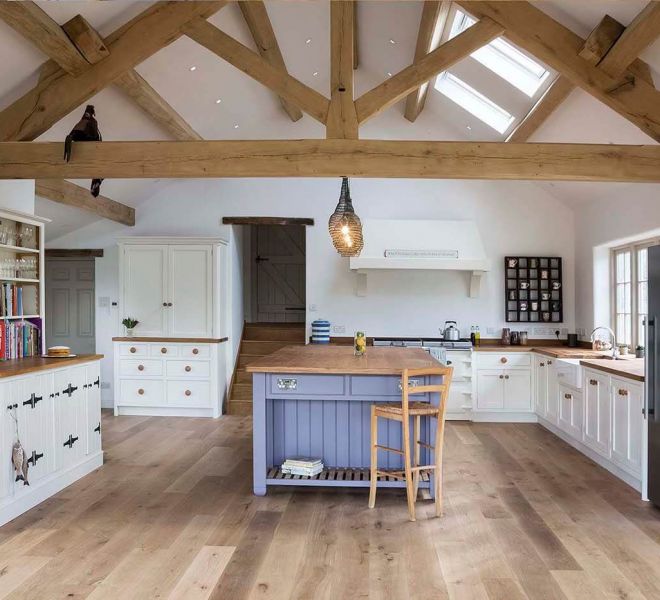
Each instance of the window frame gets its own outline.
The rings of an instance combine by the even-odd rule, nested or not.
[[[614,247],[610,251],[610,262],[611,324],[617,338],[617,343],[625,343],[619,339],[617,328],[617,267],[616,260],[618,255],[623,252],[630,252],[631,260],[630,270],[631,334],[631,349],[632,353],[638,345],[645,346],[645,339],[639,339],[638,325],[639,321],[639,277],[638,252],[653,246],[660,245],[660,236],[650,238]]]

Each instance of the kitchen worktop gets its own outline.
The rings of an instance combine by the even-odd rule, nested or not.
[[[645,360],[642,358],[625,358],[620,360],[604,359],[592,359],[580,360],[580,364],[584,367],[590,368],[602,371],[613,375],[627,378],[642,382],[644,381],[645,369]]]
[[[479,352],[534,352],[558,359],[562,358],[573,359],[589,359],[602,357],[603,353],[585,348],[570,348],[565,346],[535,345],[532,344],[524,346],[516,345],[508,345],[491,344],[487,345],[473,347],[474,351]]]
[[[58,358],[43,357],[39,356],[3,361],[0,362],[0,379],[56,368],[61,368],[102,359],[104,355],[96,354],[88,354],[84,355],[78,355],[74,357]]]
[[[219,338],[208,338],[204,337],[188,338],[155,337],[131,336],[125,336],[123,337],[113,337],[111,341],[120,342],[142,342],[165,343],[221,343],[229,340],[227,337]]]
[[[347,374],[400,375],[403,369],[428,368],[438,367],[442,365],[421,348],[369,347],[364,356],[354,356],[353,346],[317,345],[291,345],[256,360],[247,365],[246,370],[251,373],[300,373]]]

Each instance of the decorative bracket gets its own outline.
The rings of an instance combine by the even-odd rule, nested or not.
[[[487,272],[485,271],[475,271],[471,271],[470,280],[469,298],[475,298],[479,297],[480,293],[482,276]]]

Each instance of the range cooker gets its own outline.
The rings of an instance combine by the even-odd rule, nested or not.
[[[419,347],[426,351],[438,361],[448,365],[452,364],[451,359],[451,350],[470,350],[472,346],[470,339],[463,339],[455,341],[447,341],[441,338],[374,338],[374,346],[387,347]],[[450,351],[449,357],[446,351]]]

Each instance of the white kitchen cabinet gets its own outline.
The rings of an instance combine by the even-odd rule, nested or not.
[[[534,398],[535,411],[538,416],[545,418],[547,411],[547,394],[548,390],[547,381],[547,374],[546,357],[540,355],[534,354],[535,389]]]
[[[601,372],[585,368],[583,389],[584,399],[584,421],[583,440],[585,444],[606,458],[610,458],[611,400],[609,385],[609,376]]]
[[[480,369],[477,374],[477,408],[483,410],[504,409],[504,374],[502,370],[496,369]]]
[[[513,411],[522,411],[527,412],[532,410],[532,406],[531,395],[532,391],[531,386],[531,372],[527,369],[516,370],[510,369],[505,371],[504,376],[504,408]]]
[[[558,427],[578,441],[582,440],[583,421],[584,409],[582,392],[570,386],[560,384],[558,388],[559,404]]]
[[[86,366],[86,397],[85,401],[87,430],[86,434],[87,440],[86,451],[88,455],[92,455],[101,451],[102,446],[101,419],[100,373],[100,362],[95,362]]]
[[[529,369],[479,369],[477,373],[477,406],[479,410],[495,410],[527,412],[531,410],[531,373]]]
[[[612,406],[612,426],[611,459],[620,467],[637,477],[641,477],[643,418],[642,411],[644,390],[642,385],[623,378],[611,377],[610,393]]]
[[[556,361],[551,358],[546,360],[547,392],[546,419],[553,423],[557,423],[559,414],[559,393],[557,376]]]
[[[2,400],[0,407],[0,505],[2,504],[2,500],[10,494],[12,488],[11,483],[12,479],[11,452],[14,439],[14,423],[10,414],[13,409],[14,399],[13,390],[15,386],[12,382],[0,382],[0,397]]]
[[[120,319],[131,317],[140,321],[134,332],[141,337],[158,337],[189,338],[212,337],[218,328],[217,301],[217,254],[214,250],[219,242],[169,239],[128,238],[120,243]]]
[[[65,469],[80,461],[86,455],[86,417],[87,413],[85,404],[86,396],[86,391],[83,387],[86,383],[86,367],[83,365],[56,372],[54,376],[55,401],[58,406],[55,434],[56,463],[58,468]]]

